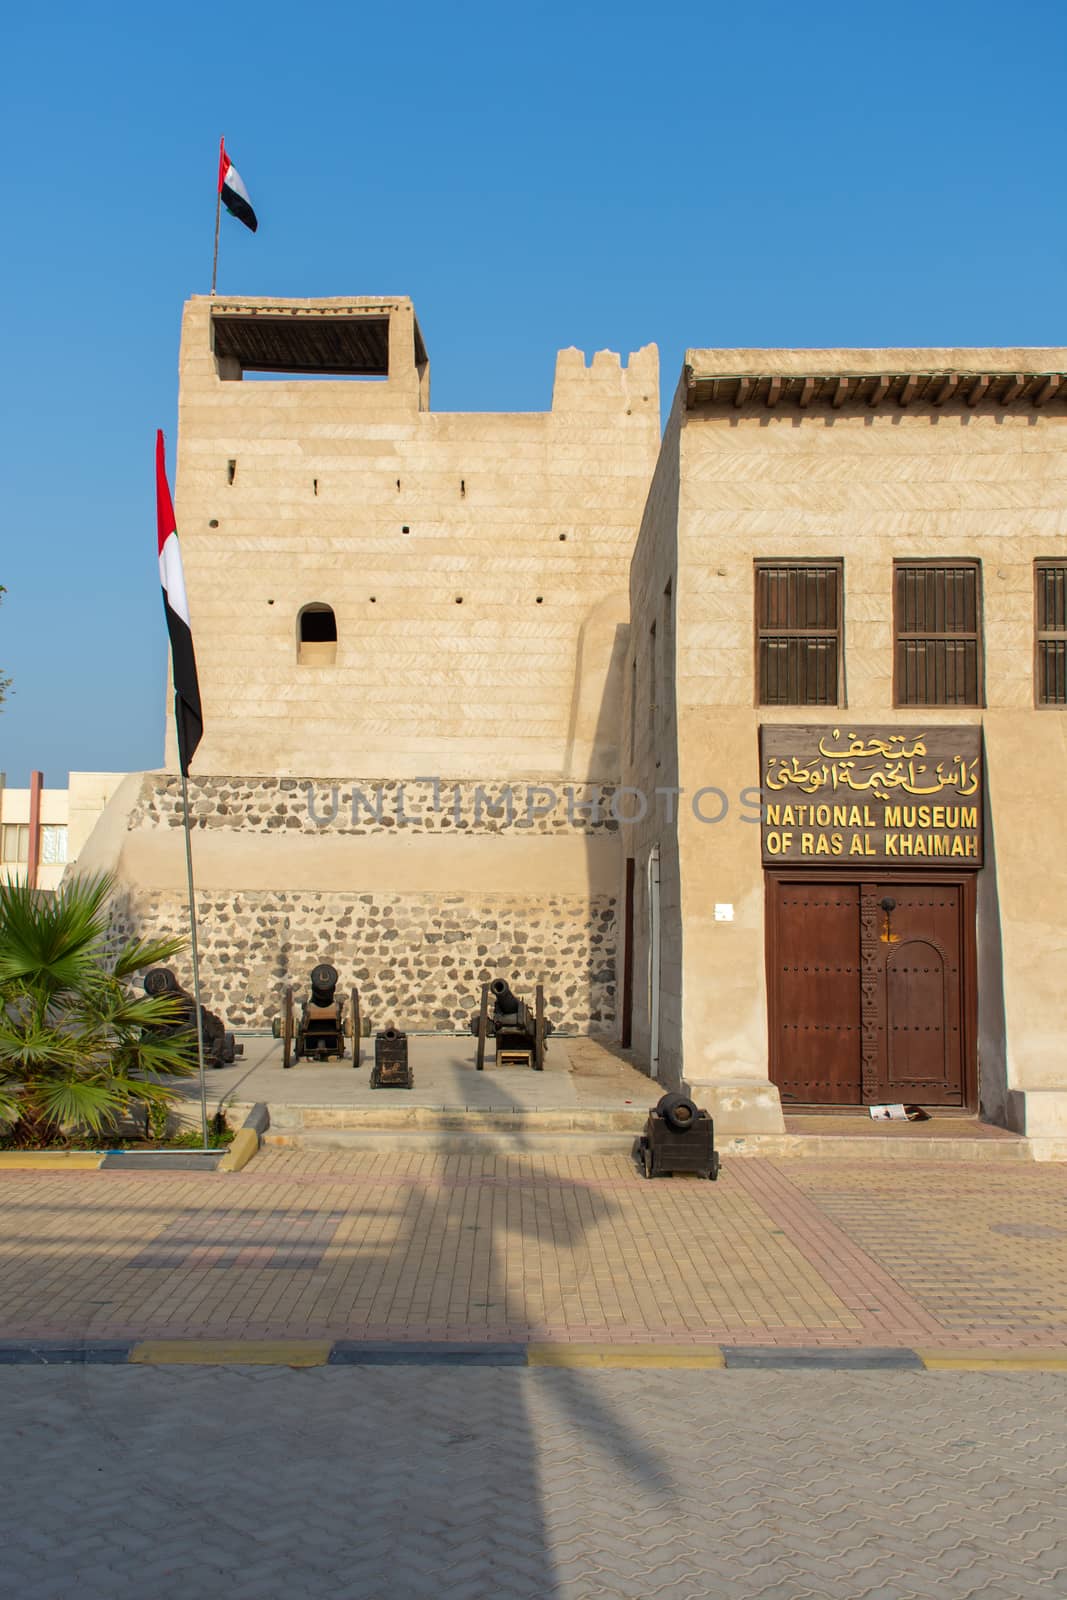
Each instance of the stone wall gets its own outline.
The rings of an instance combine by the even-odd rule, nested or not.
[[[406,831],[412,834],[479,833],[489,835],[509,832],[558,837],[617,832],[619,825],[612,811],[615,787],[607,784],[569,784],[535,777],[506,784],[446,780],[336,780],[307,777],[204,777],[189,778],[189,795],[194,828],[238,830],[244,833],[369,836]],[[174,775],[152,774],[129,818],[129,828],[182,827],[181,779]]]
[[[343,987],[359,986],[363,1015],[375,1029],[393,1023],[411,1030],[447,1031],[465,1027],[478,1002],[481,983],[503,975],[532,1002],[535,983],[544,982],[547,1014],[560,1029],[611,1034],[615,1020],[616,904],[610,896],[587,900],[562,896],[393,896],[365,893],[240,893],[199,896],[202,999],[236,1028],[265,1028],[280,1011],[285,985],[292,983],[298,995],[307,992],[310,969],[324,959],[336,966]],[[127,891],[118,897],[113,922],[117,934],[166,935],[188,933],[187,907],[180,894]],[[173,961],[182,983],[192,984],[187,954]]]
[[[544,983],[548,1014],[561,1029],[614,1034],[616,1009],[616,896],[619,825],[611,815],[613,787],[553,784],[536,777],[507,786],[386,780],[231,776],[189,780],[204,1001],[237,1028],[266,1028],[279,1012],[286,984],[305,993],[311,967],[326,959],[338,968],[343,988],[359,986],[364,1014],[375,1028],[392,1023],[411,1029],[450,1031],[467,1025],[483,982],[502,975],[531,1000],[536,983]],[[185,935],[187,931],[180,779],[150,772],[131,785],[100,837],[108,851],[87,852],[86,870],[113,870],[120,886],[113,909],[116,934]],[[192,981],[187,952],[173,962],[183,983]]]

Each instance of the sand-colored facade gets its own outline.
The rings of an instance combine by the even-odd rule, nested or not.
[[[631,837],[639,889],[653,845],[670,864],[671,894],[661,893],[659,1051],[734,1124],[752,1131],[781,1127],[779,1096],[769,1076],[766,895],[759,817],[751,802],[761,783],[758,730],[776,724],[981,725],[985,752],[985,864],[977,874],[977,1053],[981,1104],[988,1114],[1047,1140],[1067,1134],[1067,1077],[1061,1044],[1067,867],[1059,842],[1067,760],[1063,709],[1035,706],[1035,562],[1067,559],[1067,414],[1062,399],[1067,350],[690,350],[666,431],[658,478],[645,513],[633,564],[630,672],[638,694],[635,748],[624,741],[623,783],[647,791],[666,774],[683,789],[676,826],[649,818]],[[977,560],[981,566],[985,685],[978,706],[917,709],[894,704],[893,562],[926,558]],[[756,677],[754,572],[759,561],[841,561],[844,599],[842,684],[838,706],[760,706]],[[909,400],[901,383],[881,397],[873,375],[944,374]],[[634,1040],[648,1048],[648,983],[636,982]],[[648,918],[637,903],[634,966],[643,975],[648,965]],[[657,688],[650,692],[653,624],[658,630]],[[664,648],[665,591],[669,588],[675,621]],[[691,801],[707,785],[729,797],[727,816],[717,795]],[[653,696],[662,708],[652,723],[645,714]],[[794,382],[811,378],[807,400]]]
[[[658,356],[653,346],[629,356],[559,352],[550,412],[460,415],[429,410],[429,367],[410,300],[222,301],[198,296],[185,307],[181,353],[176,506],[203,686],[207,732],[196,763],[198,772],[505,778],[514,774],[594,780],[616,772],[619,679],[630,555],[659,440]],[[315,333],[322,324],[388,323],[388,374],[377,378],[257,377],[217,358],[213,330],[220,322],[270,325],[281,317]],[[336,616],[337,642],[330,663],[298,662],[298,617],[307,605],[328,604]]]
[[[189,301],[182,330],[177,508],[207,723],[191,777],[196,856],[205,904],[206,996],[239,1025],[262,1026],[315,959],[330,958],[369,995],[372,1024],[459,1027],[481,981],[502,972],[527,988],[542,980],[556,1022],[626,1040],[661,1083],[690,1085],[729,1135],[781,1131],[782,1011],[776,877],[761,827],[761,730],[869,728],[981,740],[983,857],[937,877],[908,862],[801,861],[797,882],[836,884],[861,907],[854,1030],[863,1047],[863,1099],[871,1097],[873,957],[886,984],[923,984],[940,961],[974,1013],[942,1021],[962,1064],[953,1102],[1026,1131],[1047,1155],[1066,1149],[1067,1079],[1059,1044],[1065,866],[1055,844],[1067,767],[1064,708],[1035,705],[1035,562],[1067,562],[1067,350],[690,350],[661,440],[656,351],[557,355],[552,410],[540,414],[440,415],[429,408],[429,361],[411,301],[396,299]],[[976,562],[981,596],[981,687],[975,703],[916,707],[896,703],[895,562]],[[838,564],[843,609],[836,697],[821,704],[761,704],[754,597],[757,562]],[[181,928],[183,866],[173,744],[166,773],[132,776],[94,835],[86,863],[118,867],[130,927]],[[965,913],[961,948],[903,968],[871,895],[935,885]],[[300,639],[306,607],[330,607],[337,637]]]

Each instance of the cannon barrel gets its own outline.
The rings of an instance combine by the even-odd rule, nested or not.
[[[144,992],[151,997],[156,997],[166,994],[178,993],[180,989],[176,976],[172,969],[161,967],[154,967],[147,972],[143,981]]]
[[[317,1006],[329,1006],[334,1002],[338,976],[337,970],[331,964],[323,962],[315,966],[310,975],[312,994],[312,1002]]]
[[[513,1013],[518,1012],[521,1003],[512,991],[506,980],[502,979],[496,979],[490,985],[490,991],[494,997],[495,1009],[498,1013]]]

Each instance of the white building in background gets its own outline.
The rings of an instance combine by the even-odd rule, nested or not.
[[[28,882],[43,890],[56,890],[68,866],[76,862],[79,852],[125,774],[105,772],[70,772],[67,788],[45,787],[41,772],[33,772],[29,788],[8,787],[4,775],[0,773],[0,882]]]

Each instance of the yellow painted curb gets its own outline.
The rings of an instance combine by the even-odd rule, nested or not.
[[[721,1348],[715,1345],[674,1346],[654,1345],[611,1345],[574,1343],[570,1344],[532,1344],[527,1347],[528,1366],[567,1368],[680,1369],[716,1369],[725,1367],[725,1360]]]
[[[1067,1350],[1057,1348],[1046,1350],[989,1351],[973,1350],[952,1351],[921,1349],[916,1351],[926,1370],[985,1371],[1067,1371]]]
[[[240,1128],[219,1164],[218,1171],[227,1172],[241,1171],[254,1157],[258,1152],[260,1147],[259,1135],[253,1128]]]
[[[6,1151],[0,1153],[0,1169],[9,1168],[36,1170],[60,1169],[95,1170],[101,1166],[105,1153],[94,1151]]]
[[[293,1367],[326,1365],[332,1346],[331,1340],[247,1340],[189,1339],[185,1340],[151,1340],[135,1344],[129,1353],[128,1362],[140,1364],[257,1365],[283,1365]]]

